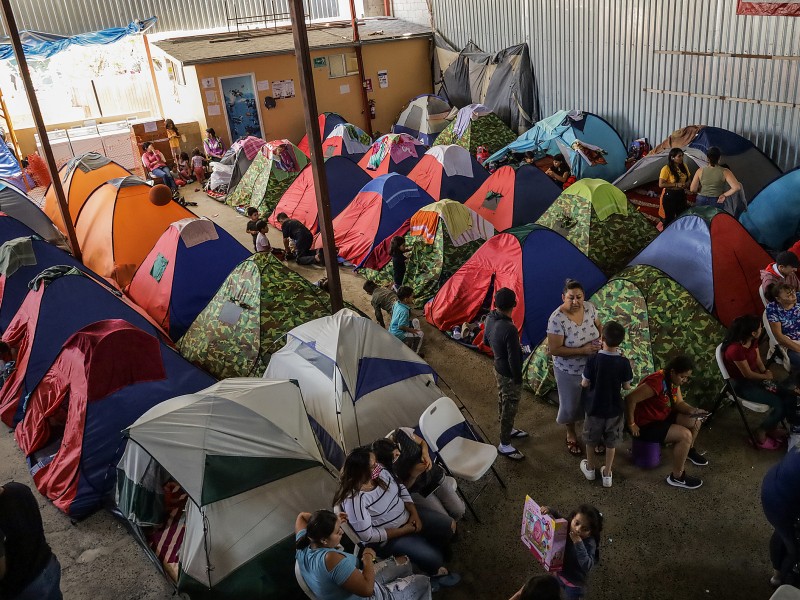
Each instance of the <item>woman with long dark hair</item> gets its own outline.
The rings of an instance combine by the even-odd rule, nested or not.
[[[405,486],[397,482],[393,475],[382,468],[369,448],[363,447],[354,450],[347,456],[340,477],[340,486],[334,498],[334,505],[339,506],[346,513],[349,524],[364,544],[374,549],[382,559],[394,555],[406,555],[441,586],[455,585],[461,578],[448,572],[444,565],[444,554],[456,529],[455,521],[448,516],[415,506]]]
[[[668,163],[660,172],[658,185],[662,189],[661,204],[663,212],[663,226],[667,227],[679,215],[688,208],[686,193],[691,175],[684,162],[684,151],[680,148],[671,148],[668,157]]]
[[[703,466],[708,464],[708,460],[697,451],[694,446],[702,423],[709,413],[691,406],[683,400],[680,386],[688,381],[694,367],[693,362],[687,356],[679,355],[669,361],[663,369],[645,377],[638,386],[626,398],[628,425],[633,436],[647,442],[662,444],[673,443],[673,468],[666,480],[669,485],[691,489],[699,488],[702,484],[702,479],[685,474],[685,463],[687,458],[695,465]]]
[[[353,600],[357,597],[373,600],[430,600],[431,589],[428,577],[413,574],[411,563],[407,557],[392,558],[374,565],[376,554],[373,548],[367,548],[363,551],[361,565],[355,555],[338,550],[343,533],[341,525],[346,519],[345,515],[336,516],[331,510],[321,510],[314,513],[300,513],[295,522],[296,544],[296,559],[302,578],[316,597],[322,600]]]
[[[708,165],[697,170],[691,182],[690,191],[697,193],[695,206],[717,206],[721,209],[726,199],[736,194],[742,186],[730,170],[720,165],[721,152],[718,147],[713,146],[707,149],[706,154]]]

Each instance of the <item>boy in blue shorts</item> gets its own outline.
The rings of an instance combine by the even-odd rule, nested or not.
[[[605,464],[601,468],[602,487],[612,487],[612,466],[615,454],[615,447],[621,441],[624,422],[624,406],[621,393],[621,389],[630,390],[633,377],[630,361],[621,355],[618,348],[624,339],[625,330],[618,322],[610,321],[603,327],[602,338],[602,349],[588,359],[583,373],[582,386],[588,390],[583,434],[587,457],[581,461],[580,468],[586,479],[591,481],[596,478],[594,449],[602,443],[605,447]]]

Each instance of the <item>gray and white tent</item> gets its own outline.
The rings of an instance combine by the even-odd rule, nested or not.
[[[158,506],[164,471],[177,481],[188,495],[184,517],[183,543],[179,551],[178,591],[188,593],[192,599],[243,599],[292,598],[298,590],[294,576],[294,524],[297,513],[330,507],[336,488],[336,479],[326,467],[316,439],[310,427],[300,390],[294,382],[235,377],[222,381],[202,391],[168,400],[151,409],[128,428],[129,443],[118,466],[117,508],[136,530],[155,521],[153,508]]]
[[[47,215],[21,190],[6,180],[0,179],[0,211],[16,219],[31,229],[38,235],[49,242],[69,251],[69,247],[64,236],[56,227]]]

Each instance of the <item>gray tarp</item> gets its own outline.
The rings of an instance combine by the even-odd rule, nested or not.
[[[453,106],[460,108],[473,103],[480,103],[488,107],[516,133],[521,135],[539,120],[539,105],[528,45],[522,44],[504,49],[494,55],[483,51],[472,42],[453,58],[454,51],[440,36],[436,36],[438,66],[442,74],[440,95],[445,95]]]

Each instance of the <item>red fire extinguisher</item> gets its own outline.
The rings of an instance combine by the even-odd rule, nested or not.
[[[376,109],[375,100],[369,100],[368,104],[369,106],[369,112],[371,120],[376,118]]]

